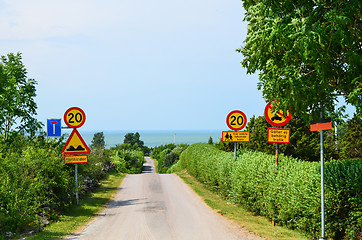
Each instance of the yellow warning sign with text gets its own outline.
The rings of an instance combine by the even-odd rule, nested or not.
[[[268,132],[267,141],[269,143],[285,143],[289,144],[290,142],[290,129],[269,128],[268,128]]]
[[[67,164],[73,164],[84,163],[88,163],[88,155],[65,155],[64,160],[66,165]]]
[[[68,155],[87,154],[91,153],[90,152],[90,150],[79,133],[76,128],[74,128],[64,147],[61,154]]]
[[[250,142],[250,132],[248,131],[223,131],[222,134],[222,142]]]

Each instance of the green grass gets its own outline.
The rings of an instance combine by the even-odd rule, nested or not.
[[[35,235],[29,237],[26,239],[35,240],[39,240],[60,239],[68,235],[81,230],[86,224],[101,212],[109,201],[115,194],[126,174],[118,173],[110,173],[105,179],[101,181],[101,185],[94,192],[87,195],[86,198],[80,200],[79,205],[73,205],[69,210],[64,213],[58,222],[55,222],[49,225],[41,232]]]
[[[267,218],[259,216],[256,216],[242,207],[240,206],[236,206],[233,204],[228,202],[215,193],[207,189],[203,184],[199,182],[193,177],[184,170],[183,171],[175,173],[180,177],[201,197],[202,197],[207,205],[225,217],[243,226],[248,230],[255,233],[260,236],[265,238],[269,240],[304,240],[309,239],[297,231],[290,230],[284,227],[277,226],[273,226],[271,222]]]

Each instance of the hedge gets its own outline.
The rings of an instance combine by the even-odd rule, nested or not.
[[[278,169],[274,166],[275,156],[269,154],[253,151],[240,151],[235,161],[232,153],[223,152],[208,144],[198,143],[190,146],[182,153],[178,162],[170,168],[170,172],[185,169],[200,181],[221,195],[237,204],[241,204],[257,214],[264,215],[278,224],[303,231],[312,239],[318,239],[321,230],[320,217],[320,163],[306,162],[280,154]],[[326,236],[333,239],[362,239],[362,159],[350,159],[342,161],[338,160],[325,163],[325,198],[326,220]]]

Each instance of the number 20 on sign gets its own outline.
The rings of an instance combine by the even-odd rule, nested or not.
[[[231,112],[227,115],[226,122],[229,128],[236,131],[244,128],[247,122],[246,116],[242,111],[238,110],[235,110]]]
[[[68,127],[73,128],[77,128],[81,127],[84,123],[86,119],[85,114],[83,110],[77,107],[71,107],[65,112],[64,117],[64,121]]]

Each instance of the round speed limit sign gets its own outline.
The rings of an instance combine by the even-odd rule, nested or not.
[[[68,127],[73,128],[77,128],[81,127],[84,123],[86,118],[83,110],[77,107],[71,107],[65,112],[64,117],[64,121]]]
[[[227,115],[226,122],[229,128],[236,131],[236,130],[240,130],[244,128],[247,122],[246,116],[242,111],[238,110],[235,110],[231,112]]]

